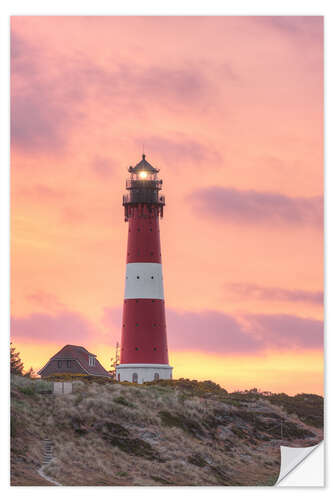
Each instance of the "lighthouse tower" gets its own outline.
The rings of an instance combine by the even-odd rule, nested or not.
[[[159,219],[163,217],[163,208],[165,204],[165,198],[159,194],[162,187],[162,180],[158,179],[158,170],[148,163],[144,154],[142,160],[134,167],[128,167],[130,175],[126,182],[127,194],[123,196],[123,204],[125,211],[125,221],[128,221],[128,237],[124,303],[123,308],[120,362],[116,369],[118,380],[139,383],[155,380],[172,378],[172,368],[169,364],[168,356],[161,255]]]

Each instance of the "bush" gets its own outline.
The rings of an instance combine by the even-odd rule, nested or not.
[[[132,403],[127,400],[122,396],[118,396],[118,397],[113,398],[113,401],[124,406],[130,407],[133,408],[135,407]]]
[[[177,413],[172,414],[167,411],[159,411],[159,415],[163,424],[168,427],[177,427],[191,434],[196,437],[204,434],[203,430],[199,423],[195,420],[189,418],[184,415]]]
[[[147,382],[143,385],[155,385],[163,387],[179,388],[184,391],[191,396],[208,397],[212,395],[217,395],[224,396],[228,395],[228,392],[218,384],[211,381],[204,381],[200,382],[196,380],[191,380],[182,378],[177,380],[171,379],[168,380],[162,379],[155,381]]]
[[[34,387],[31,385],[28,385],[24,386],[18,387],[19,391],[26,395],[34,395],[35,393]]]

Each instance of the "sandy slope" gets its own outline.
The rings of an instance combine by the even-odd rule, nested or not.
[[[169,384],[164,381],[155,384],[140,386],[107,383],[106,384],[74,382],[74,394],[63,396],[37,393],[39,382],[27,382],[18,377],[12,383],[12,416],[11,485],[52,485],[38,474],[43,454],[43,439],[53,439],[53,461],[43,467],[43,475],[63,485],[272,485],[279,475],[280,456],[279,449],[281,444],[288,446],[311,446],[322,440],[322,398],[314,395],[305,395],[290,399],[286,395],[266,396],[253,392],[228,394],[216,384],[178,381]]]

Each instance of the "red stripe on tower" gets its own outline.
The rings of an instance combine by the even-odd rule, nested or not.
[[[164,197],[160,195],[162,180],[158,179],[158,170],[148,163],[143,155],[142,160],[134,167],[129,167],[130,177],[126,183],[126,189],[130,192],[123,197],[123,205],[125,209],[125,221],[129,221],[128,235],[127,258],[122,326],[120,363],[117,367],[117,377],[119,381],[127,381],[139,383],[159,379],[170,379],[172,375],[172,368],[168,362],[168,356],[161,254],[159,222],[159,218],[163,217]]]

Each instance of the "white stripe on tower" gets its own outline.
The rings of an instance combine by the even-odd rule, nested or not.
[[[147,298],[164,300],[162,266],[160,263],[128,263],[126,267],[125,294],[125,299],[149,299]]]

